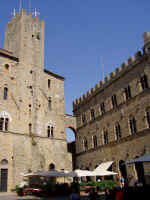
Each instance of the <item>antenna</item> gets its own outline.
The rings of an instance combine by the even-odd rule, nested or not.
[[[100,62],[102,69],[102,80],[104,80],[104,67],[103,56],[100,57]]]
[[[16,9],[14,8],[12,13],[11,11],[11,16],[12,14],[15,18],[16,13]]]
[[[19,13],[21,11],[22,7],[22,0],[19,0]]]
[[[41,12],[37,12],[36,7],[35,10],[33,13],[33,14],[35,17],[41,14],[39,13]]]
[[[29,12],[31,12],[31,0],[29,0]]]

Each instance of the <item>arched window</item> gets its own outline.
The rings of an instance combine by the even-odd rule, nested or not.
[[[108,142],[108,134],[107,130],[104,130],[103,133],[103,139],[104,145],[108,144],[109,140]]]
[[[83,141],[83,147],[86,152],[88,149],[88,142],[86,138],[84,138]]]
[[[93,109],[91,109],[91,119],[94,120],[95,120],[95,110]]]
[[[4,123],[4,118],[0,118],[0,130],[3,131]]]
[[[51,97],[48,97],[48,109],[51,110],[52,108],[52,102]]]
[[[29,127],[29,134],[33,133],[32,132],[32,124],[30,122]]]
[[[149,129],[150,127],[150,108],[147,108],[146,111],[146,116],[148,127]]]
[[[51,82],[50,78],[49,80],[48,78],[48,88],[50,88]]]
[[[82,117],[82,122],[83,124],[86,123],[86,116],[84,112],[81,117]]]
[[[5,118],[5,131],[8,131],[8,127],[9,119],[7,118]]]
[[[127,177],[126,165],[125,164],[124,165],[125,161],[121,160],[119,162],[119,168],[121,176],[121,178],[123,178],[124,182],[126,181]],[[122,180],[123,179],[121,179],[121,180]]]
[[[9,70],[9,64],[5,64],[4,66],[6,70]]]
[[[8,131],[9,118],[8,120],[8,118],[0,118],[0,131]]]
[[[115,126],[116,136],[117,141],[118,140],[122,138],[120,137],[122,137],[120,124],[117,122]]]
[[[6,100],[7,100],[8,92],[8,88],[6,87],[4,87],[4,94],[3,99]]]
[[[147,76],[145,75],[143,75],[140,80],[141,86],[143,91],[144,90],[149,87],[148,86]]]
[[[129,120],[130,130],[131,134],[135,134],[137,131],[136,125],[136,121],[134,117],[132,116],[130,116]]]
[[[124,91],[126,100],[130,99],[131,97],[131,89],[129,85],[124,89]]]
[[[54,136],[54,127],[52,126],[48,126],[47,129],[47,136],[51,138]]]
[[[97,146],[97,136],[95,134],[93,137],[93,145],[95,149]]]
[[[55,170],[55,164],[51,163],[50,162],[49,169],[50,170]]]

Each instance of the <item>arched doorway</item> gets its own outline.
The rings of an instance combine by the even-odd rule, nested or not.
[[[125,183],[127,180],[127,174],[126,167],[125,163],[124,165],[125,161],[121,160],[119,162],[119,168],[121,176],[122,179],[123,177],[124,181]]]
[[[138,182],[143,183],[144,185],[145,181],[144,174],[144,170],[143,163],[141,162],[135,162],[135,169],[137,174]],[[139,156],[135,157],[138,158],[138,157]]]
[[[50,163],[49,166],[49,170],[55,170],[55,164],[54,163]]]
[[[76,137],[76,133],[74,129],[71,127],[67,127],[66,130],[66,136],[67,142],[71,142],[75,141]]]

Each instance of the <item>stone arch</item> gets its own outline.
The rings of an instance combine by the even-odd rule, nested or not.
[[[7,165],[8,164],[8,160],[6,159],[2,159],[0,162],[1,165]]]
[[[76,126],[76,119],[73,115],[67,114],[65,114],[65,128],[68,128],[73,131],[75,138],[75,140],[77,135]]]
[[[49,170],[55,170],[55,164],[54,163],[50,163],[49,166]]]

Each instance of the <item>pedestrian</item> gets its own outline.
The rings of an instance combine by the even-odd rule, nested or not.
[[[79,191],[76,187],[73,188],[72,186],[72,190],[70,196],[70,200],[80,200],[80,196]]]
[[[98,197],[97,191],[95,191],[95,188],[91,188],[89,194],[89,200],[96,200]]]

